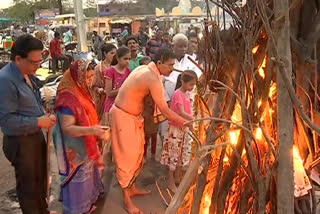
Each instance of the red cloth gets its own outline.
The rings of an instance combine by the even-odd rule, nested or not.
[[[50,43],[50,49],[51,57],[54,58],[54,57],[63,55],[61,47],[61,44],[59,40],[55,39],[53,39]]]
[[[86,127],[100,124],[98,116],[96,112],[95,105],[87,87],[86,83],[87,67],[90,61],[81,59],[74,62],[70,69],[65,73],[63,78],[60,83],[58,89],[56,102],[55,109],[57,110],[62,107],[65,107],[71,109],[77,121],[77,125],[80,125]],[[87,154],[90,160],[97,160],[100,156],[97,145],[97,137],[92,135],[84,136],[85,139]]]

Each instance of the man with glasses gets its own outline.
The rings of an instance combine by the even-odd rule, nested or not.
[[[43,45],[41,41],[29,35],[22,35],[16,41],[11,52],[11,60],[13,61],[0,70],[0,126],[3,133],[3,149],[4,153],[15,169],[17,195],[23,214],[40,214],[47,213],[46,194],[47,169],[46,162],[47,155],[45,138],[41,130],[42,128],[47,129],[53,126],[56,120],[55,116],[46,115],[42,105],[39,91],[35,83],[35,74],[42,61],[42,55]]]
[[[132,196],[150,193],[147,191],[142,191],[138,189],[135,183],[137,177],[140,173],[143,165],[145,140],[144,135],[144,126],[142,114],[144,110],[144,99],[151,94],[152,98],[156,105],[156,110],[160,110],[162,114],[171,120],[183,125],[187,120],[174,113],[167,105],[165,98],[161,75],[169,76],[173,69],[175,57],[171,50],[161,48],[154,58],[154,62],[139,67],[132,72],[120,88],[114,104],[110,111],[112,139],[112,151],[116,166],[117,177],[120,185],[123,191],[125,208],[130,214],[142,213],[140,209],[135,206],[131,199]]]

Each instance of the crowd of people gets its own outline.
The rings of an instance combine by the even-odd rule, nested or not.
[[[47,213],[47,205],[45,200],[47,187],[46,144],[46,131],[51,128],[56,152],[61,183],[61,200],[64,206],[64,213],[88,213],[95,209],[95,204],[103,190],[101,179],[105,165],[102,158],[110,147],[115,165],[117,178],[123,191],[125,209],[131,214],[143,213],[133,202],[131,198],[136,195],[148,194],[150,192],[138,189],[136,182],[147,156],[148,144],[151,143],[152,159],[156,159],[158,133],[163,143],[160,162],[169,168],[169,182],[168,187],[174,194],[190,162],[192,142],[188,134],[190,128],[184,124],[193,119],[193,110],[194,88],[202,73],[200,69],[192,62],[197,60],[198,37],[196,33],[190,32],[187,36],[181,33],[175,34],[171,40],[171,34],[158,31],[150,40],[142,30],[137,37],[128,35],[123,46],[117,47],[113,44],[103,42],[97,32],[93,36],[94,47],[100,59],[100,63],[85,59],[76,60],[71,64],[63,66],[65,71],[57,91],[54,113],[44,108],[41,102],[38,89],[33,78],[42,60],[43,43],[30,35],[19,36],[12,49],[10,63],[0,70],[0,100],[5,101],[0,104],[0,124],[4,137],[4,153],[15,169],[19,202],[23,213],[28,214]],[[60,34],[56,31],[49,45],[54,59],[66,59],[61,51]]]

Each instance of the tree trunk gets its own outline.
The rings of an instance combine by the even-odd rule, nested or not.
[[[59,8],[59,13],[60,15],[63,14],[63,9],[62,0],[57,0],[58,10]]]
[[[286,88],[285,83],[278,70],[277,72],[277,85],[278,93],[277,91],[278,129],[278,140],[279,148],[278,152],[279,159],[277,183],[277,213],[294,213],[294,188],[293,165],[293,153],[292,149],[293,143],[293,108],[290,97]],[[276,42],[276,51],[278,52],[278,56],[283,56],[280,60],[284,62],[286,74],[291,81],[292,77],[292,67],[291,58],[290,35],[289,8],[288,0],[283,0],[279,1],[275,1],[275,19],[281,19],[276,25],[274,29]],[[284,16],[284,19],[280,18]]]

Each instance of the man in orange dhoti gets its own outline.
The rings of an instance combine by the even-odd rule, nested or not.
[[[110,115],[112,135],[112,150],[116,166],[117,178],[123,190],[125,207],[129,214],[140,214],[143,212],[133,204],[130,196],[146,194],[149,192],[139,191],[134,183],[141,170],[143,165],[144,143],[144,131],[142,114],[144,109],[144,98],[150,94],[159,110],[169,119],[175,121],[181,125],[188,121],[179,116],[175,112],[171,111],[166,102],[161,75],[167,76],[172,72],[175,58],[174,54],[170,50],[162,49],[156,55],[155,62],[139,67],[133,72],[130,75],[123,84],[119,91],[113,107],[111,108]]]

